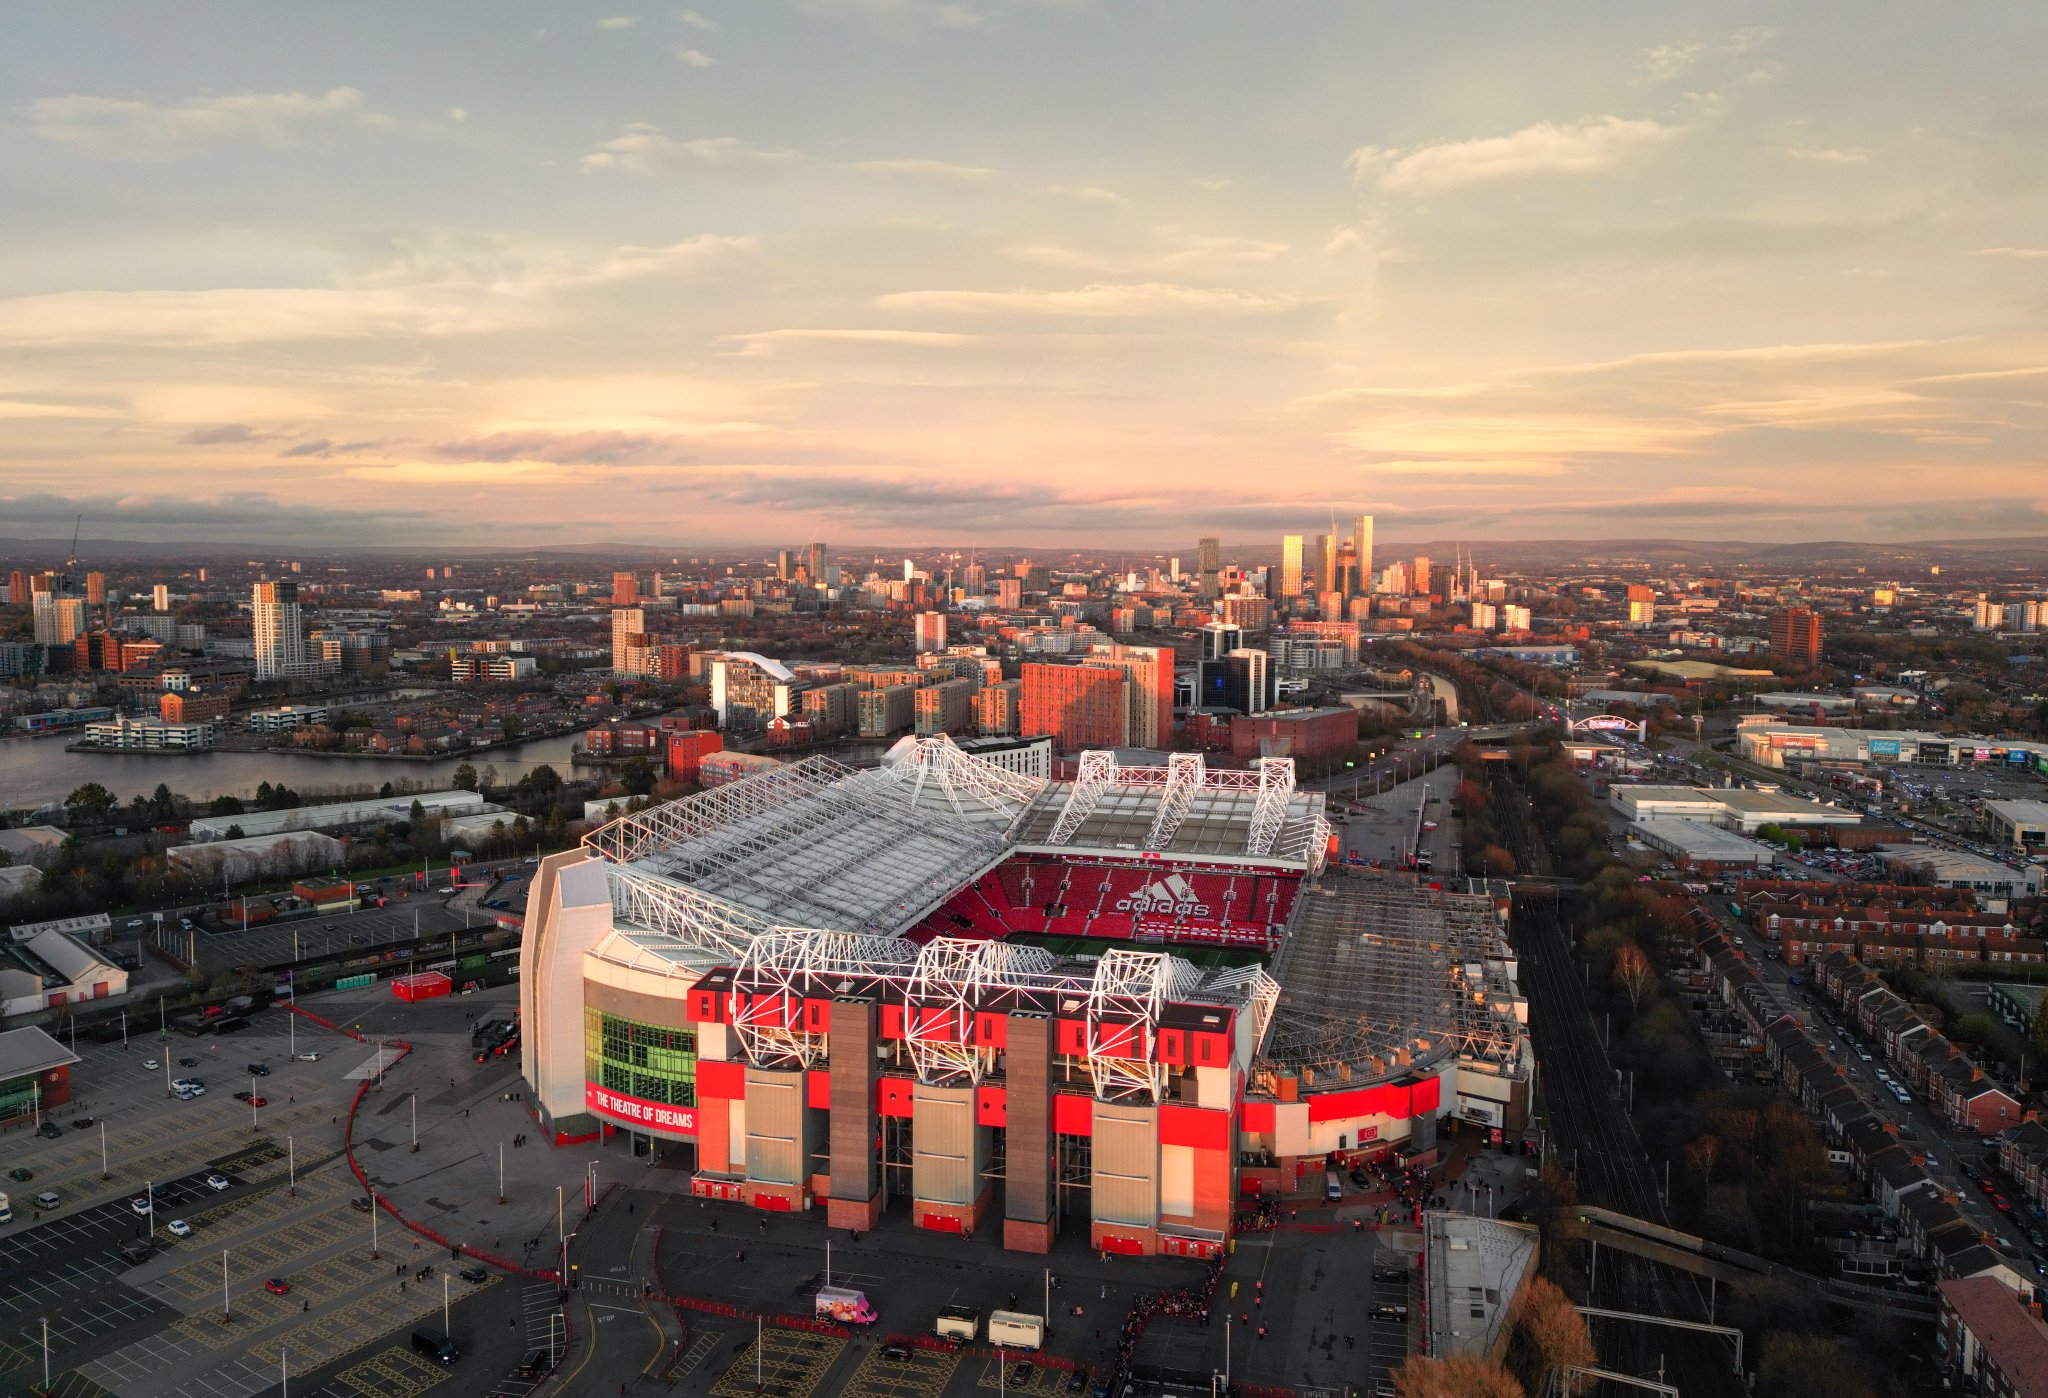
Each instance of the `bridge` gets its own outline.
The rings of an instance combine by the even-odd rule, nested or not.
[[[1937,1317],[1933,1298],[1831,1278],[1822,1278],[1751,1254],[1627,1214],[1592,1206],[1578,1206],[1574,1215],[1585,1225],[1596,1254],[1600,1244],[1720,1282],[1737,1282],[1760,1278],[1775,1279],[1814,1293],[1834,1304],[1853,1309],[1879,1311],[1902,1319],[1931,1324]]]

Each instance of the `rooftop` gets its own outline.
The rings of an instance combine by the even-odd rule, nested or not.
[[[2016,1393],[2048,1393],[2048,1326],[2021,1303],[2018,1295],[1996,1277],[1979,1276],[1941,1281],[1938,1286],[1944,1303],[1971,1333],[1989,1361],[2001,1371]]]
[[[0,1032],[0,1082],[6,1082],[61,1066],[78,1063],[80,1059],[42,1029],[33,1026]]]

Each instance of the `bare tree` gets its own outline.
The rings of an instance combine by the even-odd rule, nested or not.
[[[1646,954],[1633,942],[1625,942],[1617,948],[1613,959],[1612,976],[1614,981],[1630,999],[1632,1007],[1639,1009],[1642,1000],[1654,983],[1655,972]]]

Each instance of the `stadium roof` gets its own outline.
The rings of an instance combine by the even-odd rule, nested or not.
[[[1208,768],[1200,754],[1171,754],[1164,766],[1124,766],[1113,752],[1085,752],[1075,782],[1047,784],[1018,822],[1013,835],[1018,847],[1029,850],[1115,854],[1147,851],[1276,864],[1311,871],[1320,866],[1327,845],[1328,827],[1321,795],[1295,792],[1290,761],[1268,761],[1248,770]]]

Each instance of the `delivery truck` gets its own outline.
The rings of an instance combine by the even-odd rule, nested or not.
[[[1005,1348],[1036,1350],[1042,1346],[1044,1333],[1044,1320],[1039,1315],[992,1309],[987,1320],[987,1338],[990,1343]]]
[[[831,1286],[820,1287],[816,1296],[814,1313],[816,1318],[843,1324],[872,1324],[879,1318],[862,1291],[856,1289]]]

